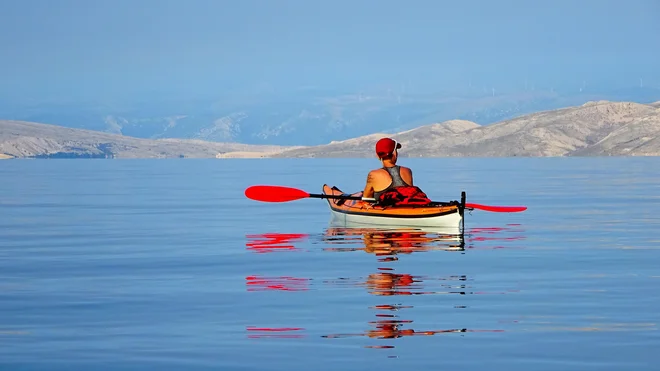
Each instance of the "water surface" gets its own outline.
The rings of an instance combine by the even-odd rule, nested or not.
[[[469,203],[529,206],[525,213],[505,214],[475,210],[467,216],[464,239],[432,232],[349,229],[330,224],[326,201],[311,198],[277,205],[246,200],[242,191],[251,184],[283,184],[319,194],[324,182],[352,192],[362,189],[367,170],[379,165],[375,160],[296,159],[260,160],[16,160],[0,162],[0,369],[22,370],[107,369],[337,370],[369,369],[382,367],[533,370],[655,370],[658,363],[660,304],[660,216],[660,164],[654,158],[401,159],[413,168],[415,181],[433,200],[455,200],[465,189]]]

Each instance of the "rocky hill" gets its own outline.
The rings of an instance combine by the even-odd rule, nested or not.
[[[196,140],[168,139],[154,140],[137,138],[88,130],[66,128],[52,125],[15,121],[0,120],[0,158],[155,158],[205,158],[224,157],[226,153],[242,153],[242,157],[260,157],[285,149],[279,146],[265,146],[230,143],[208,142]]]
[[[582,104],[603,99],[614,101],[652,102],[660,99],[660,88],[640,88],[610,91],[586,91],[530,90],[491,93],[476,87],[461,91],[415,92],[402,88],[382,86],[369,89],[333,91],[319,90],[281,91],[270,93],[224,93],[208,99],[174,100],[149,99],[143,102],[29,102],[20,104],[0,101],[0,118],[22,121],[44,123],[73,128],[92,130],[146,139],[192,139],[208,141],[279,145],[322,145],[334,140],[344,140],[380,132],[395,133],[428,124],[456,119],[467,120],[487,125],[526,114]]]
[[[656,156],[660,155],[660,102],[645,104],[626,102],[596,101],[579,106],[530,114],[483,127],[468,121],[448,121],[440,124],[428,125],[391,135],[404,146],[399,154],[403,157],[457,157],[461,156],[478,157],[539,156]],[[273,154],[272,157],[373,157],[374,144],[383,134],[375,134],[324,145],[292,149]]]
[[[403,157],[472,157],[547,156],[660,156],[660,102],[645,104],[626,102],[594,101],[578,106],[539,112],[484,126],[465,120],[453,120],[419,127],[394,134],[376,133],[322,145],[289,147],[269,145],[255,145],[176,139],[143,139],[108,133],[17,121],[0,121],[0,158],[21,157],[50,158],[54,157],[145,158],[191,157],[196,158],[295,157],[373,157],[374,143],[383,136],[392,136],[404,146],[399,154]]]

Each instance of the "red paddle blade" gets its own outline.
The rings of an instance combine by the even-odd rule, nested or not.
[[[471,208],[494,212],[520,212],[525,211],[528,207],[520,206],[493,206],[485,205],[470,203],[466,203],[465,206],[467,208]]]
[[[258,185],[248,187],[245,191],[245,196],[254,200],[266,202],[287,202],[310,197],[309,193],[299,189],[280,186],[274,186]]]

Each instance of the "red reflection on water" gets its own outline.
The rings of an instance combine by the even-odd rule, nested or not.
[[[249,338],[302,338],[306,336],[304,334],[292,333],[283,333],[286,332],[291,332],[304,330],[304,328],[294,327],[285,327],[279,328],[261,327],[250,326],[246,327],[246,331],[258,332],[262,333],[250,333],[246,336]]]
[[[492,233],[502,231],[507,229],[508,228],[500,227],[475,227],[470,229],[471,233],[490,232]]]
[[[265,234],[246,235],[247,240],[252,240],[252,242],[246,242],[247,249],[259,253],[266,253],[278,251],[293,251],[300,250],[290,243],[301,241],[307,238],[308,234],[282,233],[263,233]]]
[[[517,236],[513,237],[475,237],[469,240],[472,241],[479,241],[498,240],[517,240],[524,239],[524,237],[520,236]]]
[[[245,328],[249,331],[261,331],[274,332],[293,331],[297,331],[302,330],[305,328],[295,327],[274,328],[263,327],[259,327],[249,326]]]
[[[384,305],[378,305],[368,308],[371,309],[377,309],[384,310],[397,311],[401,309],[409,308],[413,308],[413,306],[393,305],[388,304]]]
[[[408,254],[436,250],[465,252],[465,241],[464,236],[437,233],[420,230],[382,230],[370,228],[328,228],[322,239],[326,244],[341,245],[350,245],[323,249],[323,251],[362,251],[376,256],[379,262],[387,263],[377,268],[377,272],[356,279],[344,278],[333,280],[321,280],[325,284],[333,284],[365,287],[367,292],[378,297],[402,297],[414,295],[445,295],[502,294],[516,291],[496,292],[471,291],[472,287],[467,281],[473,281],[463,274],[444,277],[427,277],[414,275],[407,273],[396,273],[393,267],[399,259],[398,254],[404,260]],[[369,328],[365,331],[356,333],[323,335],[322,338],[337,338],[359,336],[375,339],[394,339],[409,336],[429,336],[440,334],[478,332],[505,332],[501,329],[473,329],[461,328],[418,330],[411,328],[414,320],[400,319],[398,315],[401,311],[414,313],[413,306],[392,303],[372,306],[370,308],[376,311],[374,320],[367,323]],[[246,281],[249,291],[267,290],[288,291],[307,291],[310,279],[290,277],[275,277],[247,276]],[[511,224],[504,227],[474,228],[469,231],[471,248],[501,248],[502,246],[489,246],[489,241],[516,241],[524,239]],[[296,241],[301,241],[309,236],[304,234],[287,234],[269,233],[247,236],[255,240],[246,245],[261,252],[269,252],[279,250],[297,250],[292,243]],[[298,333],[291,333],[285,327],[283,331],[269,330],[261,331],[262,335],[251,335],[248,337],[303,337]],[[367,345],[366,348],[393,349],[394,344]],[[466,306],[451,301],[450,307],[465,311]],[[440,286],[440,291],[431,291],[433,285]]]
[[[246,277],[246,284],[248,287],[247,291],[264,291],[268,290],[283,291],[304,291],[308,290],[308,282],[311,280],[304,278],[299,278],[286,276],[274,277],[267,277],[252,275]]]
[[[507,227],[479,227],[473,228],[468,231],[468,237],[466,238],[466,242],[471,243],[466,247],[469,249],[495,249],[512,248],[511,246],[497,245],[488,245],[487,243],[491,241],[517,241],[526,239],[524,235],[517,234],[516,233],[524,232],[520,230],[511,228],[511,226],[521,226],[518,224],[507,224]],[[482,243],[486,241],[486,245]]]

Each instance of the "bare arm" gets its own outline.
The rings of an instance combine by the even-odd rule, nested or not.
[[[371,172],[370,172],[367,177],[366,184],[363,192],[362,197],[371,198],[372,198],[374,194],[373,181],[373,176]]]

